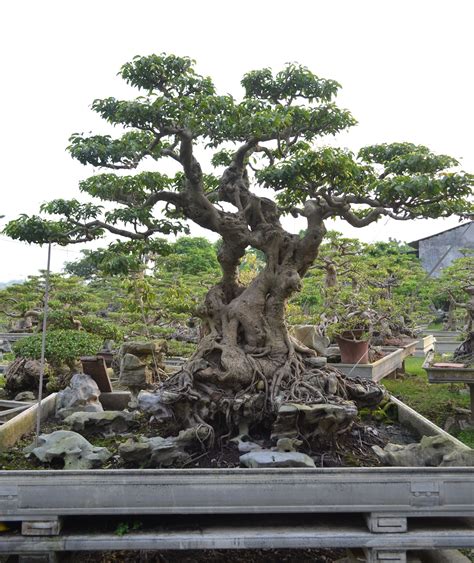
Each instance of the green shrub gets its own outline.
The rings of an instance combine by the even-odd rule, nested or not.
[[[46,342],[45,357],[48,362],[54,366],[58,366],[65,363],[71,364],[81,356],[95,354],[101,348],[103,341],[103,337],[83,331],[69,330],[53,330],[46,333]],[[42,334],[36,334],[18,341],[14,344],[13,349],[17,357],[36,359],[41,358],[41,346]]]
[[[193,343],[191,343],[169,339],[167,341],[168,351],[167,356],[176,356],[189,357],[195,352],[197,345]]]
[[[120,342],[123,340],[124,334],[123,330],[111,322],[106,321],[101,318],[90,315],[81,317],[79,317],[84,330],[89,333],[100,336],[104,339]]]

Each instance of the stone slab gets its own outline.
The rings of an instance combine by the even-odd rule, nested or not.
[[[202,549],[270,549],[369,548],[373,556],[378,555],[378,559],[367,559],[371,561],[398,561],[392,557],[396,554],[403,556],[407,550],[429,549],[433,550],[456,547],[461,548],[474,546],[474,530],[463,525],[440,527],[424,525],[402,534],[373,534],[366,530],[363,523],[348,523],[344,520],[325,523],[323,518],[320,522],[296,523],[286,518],[279,522],[273,520],[247,524],[240,518],[232,520],[220,518],[220,522],[211,522],[201,519],[192,524],[173,526],[172,522],[149,531],[131,532],[121,536],[111,533],[66,533],[55,538],[41,537],[25,537],[10,535],[1,535],[0,552],[14,553],[45,552],[49,550],[78,552],[83,551],[137,550]]]

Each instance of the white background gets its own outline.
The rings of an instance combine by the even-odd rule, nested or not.
[[[338,139],[341,145],[355,150],[370,143],[408,141],[428,145],[432,150],[459,158],[465,170],[474,172],[472,133],[474,129],[473,93],[473,2],[469,0],[295,0],[291,1],[273,0],[184,0],[166,3],[158,0],[82,0],[78,2],[46,0],[18,0],[0,3],[1,82],[0,95],[1,118],[0,151],[1,172],[0,225],[22,213],[35,213],[42,202],[59,197],[79,197],[77,182],[94,171],[73,161],[64,150],[72,132],[109,132],[89,107],[93,99],[110,96],[129,98],[131,92],[116,74],[122,64],[137,55],[165,52],[194,57],[199,73],[212,76],[219,90],[240,97],[240,79],[246,71],[269,66],[279,70],[285,62],[298,61],[320,76],[337,80],[344,86],[338,100],[340,106],[349,108],[360,124]],[[339,223],[329,226],[367,241],[394,238],[411,241],[459,224],[455,219],[408,222],[383,221],[359,231]],[[33,247],[0,236],[0,281],[22,278],[45,266],[47,248]],[[63,261],[79,257],[77,246],[53,250],[53,269],[60,270]]]

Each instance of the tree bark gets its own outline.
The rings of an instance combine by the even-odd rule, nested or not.
[[[208,428],[208,437],[211,442],[216,436],[230,436],[258,424],[265,428],[277,427],[279,433],[285,433],[281,415],[282,406],[290,404],[318,406],[318,419],[332,420],[330,426],[335,433],[349,427],[358,411],[355,405],[377,404],[384,395],[379,386],[370,382],[346,378],[332,367],[323,368],[315,360],[316,353],[294,339],[288,332],[285,320],[286,300],[301,287],[301,279],[314,260],[325,232],[324,223],[320,221],[313,224],[303,239],[272,226],[270,236],[264,237],[262,232],[255,231],[254,238],[266,257],[266,266],[246,288],[239,284],[238,266],[246,247],[230,237],[225,237],[218,256],[223,272],[221,282],[210,290],[198,312],[203,324],[203,337],[195,353],[181,371],[165,382],[158,390],[166,415],[178,420],[183,427]]]

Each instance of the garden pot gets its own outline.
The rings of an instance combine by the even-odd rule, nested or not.
[[[369,363],[368,350],[368,340],[358,340],[364,332],[363,330],[353,330],[349,331],[346,331],[339,335],[336,339],[338,343],[341,355],[341,363],[364,364]]]

